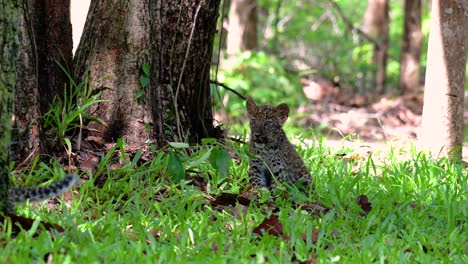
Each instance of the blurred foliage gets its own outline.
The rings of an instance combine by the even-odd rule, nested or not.
[[[328,0],[292,1],[266,0],[259,0],[260,10],[264,15],[259,16],[259,28],[262,32],[260,41],[261,49],[267,49],[281,58],[287,58],[288,65],[284,66],[300,71],[311,69],[317,70],[319,76],[330,79],[337,75],[345,83],[351,84],[357,92],[365,92],[373,89],[373,79],[376,68],[371,64],[373,45],[365,40],[354,30],[349,29],[338,12]],[[387,71],[388,75],[387,84],[388,89],[397,89],[398,83],[400,53],[403,28],[403,0],[390,1],[390,44],[388,66]],[[363,19],[368,1],[350,0],[337,0],[336,2],[348,20],[357,28],[363,24]],[[423,47],[423,54],[426,49],[429,17],[427,5],[423,5],[423,32],[425,36]],[[421,60],[423,69],[425,66],[425,53]],[[279,18],[275,18],[277,13]]]
[[[331,80],[337,75],[340,79],[341,84],[345,84],[357,93],[367,93],[373,91],[376,68],[372,63],[373,44],[367,41],[356,29],[362,27],[368,1],[354,0],[335,0],[343,14],[353,25],[353,30],[348,27],[337,9],[331,4],[331,0],[286,1],[276,0],[257,0],[258,24],[258,51],[240,53],[232,58],[222,57],[217,76],[217,80],[244,95],[253,97],[258,103],[267,103],[277,104],[283,102],[287,103],[293,108],[308,102],[303,93],[300,78],[317,77],[324,80]],[[387,92],[397,92],[399,79],[400,57],[404,21],[403,0],[390,1],[389,49],[386,86]],[[221,110],[220,102],[224,100],[227,113],[232,121],[238,121],[245,113],[245,102],[233,93],[219,86],[212,91],[216,109]],[[421,78],[423,81],[426,67],[428,34],[430,26],[429,19],[430,0],[423,0],[422,9],[422,25],[423,39],[421,57]],[[221,39],[221,50],[225,48],[226,31]],[[215,46],[219,48],[219,38],[216,38]],[[227,17],[227,11],[223,14]]]
[[[296,90],[286,86],[284,91],[272,90],[264,96],[256,85],[259,78],[265,86],[273,84],[270,88],[275,88],[284,85],[286,76],[280,68],[286,69],[291,74],[287,74],[288,84],[296,83],[292,79],[295,73],[296,77],[312,73],[326,79],[330,80],[335,76],[339,76],[342,82],[350,85],[358,92],[364,93],[373,90],[373,80],[376,69],[371,62],[373,49],[373,45],[365,40],[356,30],[349,29],[334,6],[327,0],[291,1],[269,0],[258,0],[258,50],[264,51],[269,55],[249,53],[242,56],[236,63],[245,63],[245,69],[255,68],[255,73],[239,70],[243,65],[237,64],[237,69],[223,72],[224,78],[232,84],[234,78],[241,77],[234,87],[241,87],[241,92],[249,92],[253,96],[259,95],[266,100],[272,99],[281,100],[282,96],[290,97],[288,93]],[[403,0],[390,1],[390,45],[387,72],[387,90],[398,89],[400,51],[403,29]],[[353,0],[335,0],[346,18],[357,28],[362,27],[367,1]],[[424,77],[429,26],[429,2],[423,0],[422,28],[424,36],[421,63],[421,75]],[[263,75],[272,71],[271,76]],[[252,77],[258,80],[247,80]],[[240,76],[244,74],[249,76]]]
[[[305,100],[302,90],[302,87],[297,76],[286,72],[278,58],[268,55],[263,52],[244,52],[230,59],[230,67],[221,69],[218,75],[218,80],[231,88],[246,96],[250,96],[255,99],[258,103],[277,103],[278,101],[287,103],[291,106],[297,106],[300,102]],[[227,105],[225,106],[230,118],[237,119],[244,114],[245,102],[236,95],[220,87],[219,94],[222,98],[230,97]],[[219,98],[217,91],[213,89],[215,91],[214,98]],[[215,100],[217,108],[220,100]]]

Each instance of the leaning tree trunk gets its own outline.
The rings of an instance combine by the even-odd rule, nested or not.
[[[0,27],[2,30],[0,37],[0,121],[0,214],[5,212],[8,199],[9,177],[10,150],[11,136],[11,121],[13,106],[14,95],[16,76],[16,61],[18,45],[17,31],[18,31],[18,0],[0,0]],[[0,216],[0,221],[2,217]]]
[[[376,39],[378,41],[374,45],[373,63],[376,65],[377,69],[375,80],[375,90],[376,94],[383,94],[385,91],[386,69],[387,63],[389,40],[389,0],[368,0],[368,4],[364,19],[364,31],[368,34]]]
[[[465,44],[466,36],[467,14],[466,3],[461,0],[433,0],[432,3],[427,65],[422,123],[420,139],[420,143],[435,155],[448,153],[450,157],[460,159],[462,154],[463,132],[464,89],[466,66],[466,48]]]
[[[147,103],[146,88],[147,75],[143,70],[144,65],[150,62],[148,57],[149,43],[149,17],[147,0],[92,0],[83,32],[75,57],[75,78],[83,80],[89,73],[89,85],[97,92],[101,92],[101,99],[107,100],[91,107],[90,112],[103,120],[106,124],[91,122],[87,127],[91,129],[90,135],[101,137],[107,142],[114,142],[118,138],[124,137],[129,145],[142,146],[151,136],[150,128],[152,120],[150,111]],[[156,16],[151,19],[158,19]]]
[[[158,146],[164,146],[169,141],[182,141],[197,142],[202,138],[215,136],[211,107],[210,86],[210,65],[220,0],[184,0],[179,2],[167,1],[154,1],[150,3],[151,32],[151,96],[156,138]]]
[[[405,0],[404,9],[404,29],[401,53],[400,74],[400,89],[403,94],[414,94],[422,91],[422,87],[420,81],[420,64],[421,48],[423,36],[421,29],[421,0]]]
[[[61,64],[65,69],[70,69],[72,60],[72,35],[70,19],[70,0],[56,1],[49,0],[43,1],[21,0],[19,36],[20,44],[17,68],[17,88],[15,96],[15,115],[14,132],[18,141],[13,146],[14,159],[25,162],[28,157],[32,158],[35,154],[43,152],[50,153],[58,148],[56,142],[50,139],[46,139],[42,131],[40,117],[48,111],[55,96],[61,97],[64,92],[65,85],[69,83],[67,75],[56,62]]]
[[[257,48],[257,0],[231,0],[229,15],[229,22],[227,42],[227,54],[233,54],[239,51],[253,50]]]

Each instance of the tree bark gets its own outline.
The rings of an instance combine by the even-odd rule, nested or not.
[[[423,36],[421,29],[421,0],[405,0],[404,9],[404,28],[402,45],[400,69],[400,89],[403,94],[414,94],[422,92],[422,87],[420,81],[420,64],[421,48]]]
[[[17,35],[18,27],[18,10],[19,8],[17,0],[0,0],[0,27],[2,30],[0,37],[0,148],[0,213],[6,212],[8,198],[9,180],[10,147],[11,143],[11,122],[13,107],[14,95],[16,76],[16,63],[18,47],[18,39]]]
[[[177,3],[166,1],[158,1],[152,2],[150,8],[151,26],[151,81],[150,86],[152,107],[157,145],[161,147],[166,145],[168,141],[182,141],[197,142],[202,138],[215,136],[211,107],[210,84],[210,65],[220,0],[198,0],[192,1],[184,0]]]
[[[14,134],[18,141],[13,146],[14,160],[23,161],[28,157],[34,157],[36,153],[45,152],[50,153],[58,147],[53,140],[45,143],[44,135],[42,131],[40,117],[48,111],[55,96],[62,97],[64,92],[65,85],[69,83],[67,75],[60,67],[57,62],[66,69],[70,69],[72,60],[72,35],[70,19],[70,1],[44,1],[22,0],[19,17],[20,22],[19,33],[20,43],[17,67],[17,89],[15,95],[15,113]]]
[[[140,83],[139,78],[143,75],[142,66],[150,61],[148,54],[149,46],[149,25],[148,0],[92,0],[90,6],[82,37],[75,56],[75,73],[76,79],[81,80],[85,79],[89,69],[89,86],[96,90],[101,92],[101,98],[108,101],[93,105],[90,109],[91,114],[105,121],[106,125],[92,121],[88,127],[96,131],[89,134],[103,137],[106,142],[114,142],[121,137],[125,137],[127,143],[131,145],[142,145],[151,137],[151,132],[148,128],[152,121],[145,89]]]
[[[389,0],[368,0],[368,5],[365,13],[364,22],[364,32],[376,39],[378,43],[374,45],[373,63],[376,65],[377,69],[375,80],[375,90],[376,94],[383,94],[385,91],[386,69],[387,63],[389,40]]]
[[[257,0],[231,0],[229,15],[229,22],[228,31],[227,54],[233,54],[238,51],[255,50],[257,47]]]
[[[449,157],[460,159],[462,154],[463,132],[463,110],[466,63],[466,48],[465,44],[467,19],[467,11],[462,0],[432,0],[428,54],[422,123],[420,142],[424,147],[429,149],[434,155],[443,154],[449,154]]]

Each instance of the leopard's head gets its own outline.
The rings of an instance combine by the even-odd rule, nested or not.
[[[251,98],[247,98],[247,111],[250,123],[251,133],[251,139],[256,145],[259,144],[261,145],[266,144],[276,144],[278,140],[279,136],[284,134],[282,127],[288,117],[289,112],[289,108],[287,104],[283,103],[276,106],[266,104],[257,106]]]

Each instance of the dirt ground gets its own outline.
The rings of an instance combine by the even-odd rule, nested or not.
[[[330,131],[330,135],[326,144],[337,151],[344,147],[349,147],[355,150],[377,152],[387,152],[392,146],[396,147],[409,146],[412,142],[417,146],[417,138],[420,128],[422,108],[422,95],[417,96],[403,96],[391,98],[383,97],[375,103],[369,104],[365,103],[365,98],[352,100],[348,99],[327,98],[323,98],[319,101],[312,101],[309,105],[300,107],[297,112],[303,116],[300,120],[298,125],[321,127],[325,127],[324,132]],[[463,160],[468,161],[468,146],[463,146]],[[356,141],[343,140],[343,136],[349,136],[353,139],[359,139]],[[465,123],[468,123],[468,111],[465,110]]]

